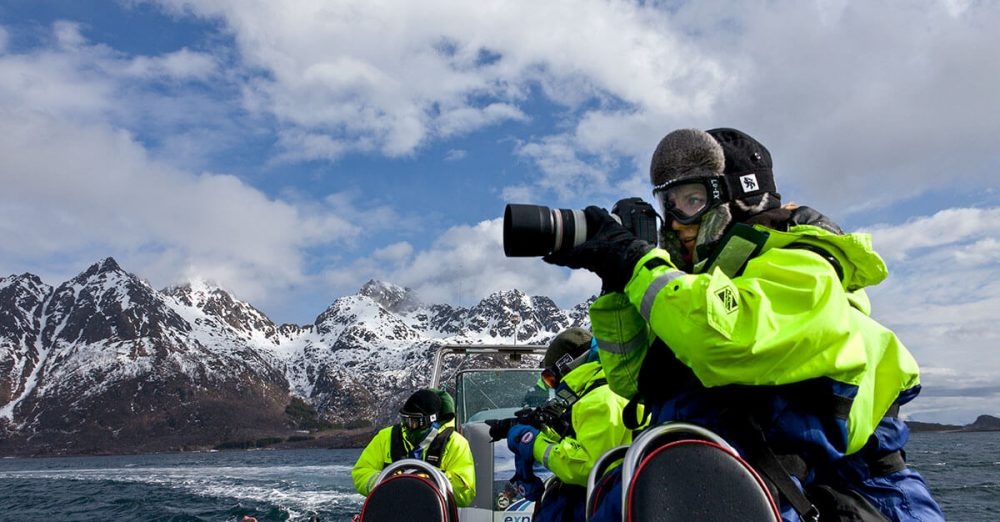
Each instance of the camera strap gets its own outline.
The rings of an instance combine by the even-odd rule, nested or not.
[[[710,273],[716,268],[718,268],[731,279],[741,274],[748,261],[760,253],[769,236],[767,232],[760,231],[749,225],[738,223],[721,239],[708,257],[694,267],[694,273]]]

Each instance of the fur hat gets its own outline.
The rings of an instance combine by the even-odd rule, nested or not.
[[[650,170],[650,180],[654,187],[679,179],[701,177],[722,177],[725,166],[724,151],[718,142],[706,132],[696,129],[680,129],[667,134],[660,142],[653,154]]]
[[[420,389],[412,394],[406,401],[399,412],[411,414],[439,415],[442,408],[442,401],[439,395],[431,389]]]
[[[591,346],[592,334],[584,328],[573,327],[560,332],[550,343],[543,358],[543,368],[551,367],[562,357],[567,354],[574,358],[578,357],[590,349]]]

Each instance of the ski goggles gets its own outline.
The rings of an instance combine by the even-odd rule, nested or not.
[[[664,215],[682,224],[691,224],[700,220],[705,213],[722,204],[730,201],[773,192],[777,196],[776,189],[770,169],[758,169],[753,171],[727,173],[722,176],[704,176],[684,178],[666,182],[653,188],[653,193]]]
[[[561,381],[563,377],[574,369],[571,366],[573,362],[572,356],[566,354],[553,365],[542,370],[541,375],[541,380],[550,388],[556,388]]]
[[[415,413],[411,413],[400,411],[400,421],[402,426],[410,430],[422,430],[428,428],[436,419],[436,415],[432,414]]]
[[[691,178],[671,181],[654,187],[653,193],[663,213],[679,223],[688,224],[697,222],[706,212],[727,201],[725,180],[721,177],[704,177],[702,178]]]

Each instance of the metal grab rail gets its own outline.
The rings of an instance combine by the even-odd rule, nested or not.
[[[438,488],[440,492],[444,495],[446,499],[453,498],[453,491],[451,483],[445,474],[438,468],[424,461],[418,459],[406,458],[392,463],[384,468],[376,478],[375,485],[379,484],[384,480],[408,469],[416,469],[418,473],[425,473]]]
[[[643,431],[626,450],[622,464],[621,513],[622,520],[626,520],[627,500],[630,485],[633,479],[636,469],[650,451],[660,446],[660,442],[666,438],[670,440],[695,439],[712,442],[736,456],[740,455],[730,444],[715,432],[694,424],[679,422],[667,422],[667,423],[651,427]],[[588,479],[588,516],[590,507],[591,495],[591,485]],[[607,453],[618,451],[617,447]]]
[[[596,498],[594,498],[596,485],[598,481],[607,471],[614,462],[622,458],[630,447],[623,445],[612,448],[600,456],[595,462],[588,476],[587,487],[585,511],[585,520],[589,521],[591,516]]]

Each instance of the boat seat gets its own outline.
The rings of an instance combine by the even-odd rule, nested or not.
[[[379,475],[373,488],[363,504],[360,516],[361,522],[386,522],[404,520],[408,522],[458,522],[458,513],[450,483],[445,475],[437,468],[423,461],[415,459],[403,459],[387,466]]]
[[[609,477],[606,473],[613,464],[623,459],[628,449],[628,446],[618,446],[606,452],[599,457],[592,468],[588,477],[586,504],[586,516],[588,521],[594,513],[596,508],[607,492],[607,480]]]
[[[622,500],[623,520],[627,522],[655,521],[660,522],[687,521],[781,522],[780,513],[769,491],[760,477],[725,440],[709,430],[686,423],[669,423],[643,431],[626,451],[622,467]]]

